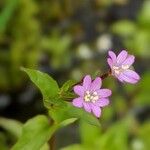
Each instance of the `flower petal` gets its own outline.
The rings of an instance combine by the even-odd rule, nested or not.
[[[140,80],[140,76],[134,71],[129,69],[123,72],[126,76],[127,76],[137,80]]]
[[[74,87],[74,92],[78,95],[82,97],[83,95],[84,97],[84,91],[85,91],[83,86],[77,85],[75,86]]]
[[[93,91],[97,90],[101,88],[102,82],[100,77],[97,77],[91,84],[91,88],[89,88]]]
[[[117,63],[122,64],[120,63],[124,62],[128,55],[127,51],[123,50],[122,50],[117,57]]]
[[[120,77],[123,81],[133,84],[134,84],[138,82],[139,81],[131,77],[126,76],[123,72],[122,74],[121,72]]]
[[[91,112],[91,108],[89,103],[84,102],[83,104],[84,108],[87,112]]]
[[[109,51],[108,54],[112,60],[114,64],[116,61],[116,55],[113,51]]]
[[[92,111],[95,116],[99,118],[101,114],[101,110],[100,107],[97,106],[92,104]]]
[[[121,64],[126,65],[127,65],[131,66],[134,62],[135,61],[135,57],[133,55],[129,55],[126,60]]]
[[[101,99],[102,96],[103,98],[108,97],[112,94],[111,90],[107,89],[100,89],[98,90],[97,91],[97,92]]]
[[[113,66],[113,62],[111,58],[107,58],[107,62],[111,68]]]
[[[80,97],[74,99],[73,100],[72,104],[76,107],[77,107],[81,108],[83,105],[83,99]]]
[[[86,90],[89,89],[89,88],[91,84],[91,79],[90,75],[86,75],[83,80],[83,86]]]
[[[103,107],[108,105],[109,104],[109,100],[105,98],[103,98],[99,100],[94,104],[100,107]]]
[[[120,82],[124,82],[120,74],[118,77],[116,74],[115,76]]]

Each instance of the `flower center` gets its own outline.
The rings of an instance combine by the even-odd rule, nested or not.
[[[128,69],[129,69],[129,65],[122,65],[120,66],[113,66],[113,69],[114,73],[118,75],[124,71]]]
[[[91,102],[95,103],[99,98],[98,94],[99,93],[95,92],[86,91],[84,97],[84,101],[87,102]]]

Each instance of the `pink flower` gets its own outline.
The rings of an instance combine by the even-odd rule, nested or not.
[[[110,58],[107,59],[107,61],[111,69],[112,75],[116,77],[119,81],[123,82],[127,82],[133,84],[137,83],[140,79],[140,77],[135,71],[131,70],[131,67],[135,60],[135,57],[133,55],[129,55],[127,51],[123,50],[118,54],[120,55],[116,56],[116,55],[113,51],[109,51],[109,53],[108,53]]]
[[[99,107],[103,107],[109,104],[109,100],[108,98],[111,94],[111,90],[107,89],[100,89],[102,84],[102,81],[100,77],[97,77],[93,82],[92,80],[90,76],[91,75],[86,75],[83,80],[83,85],[78,85],[74,86],[74,92],[80,97],[73,99],[73,100],[72,104],[76,107],[82,108],[80,107],[82,107],[88,112],[93,112],[93,113],[96,117],[100,117],[101,113],[101,108]]]

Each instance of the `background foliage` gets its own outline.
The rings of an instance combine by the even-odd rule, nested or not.
[[[37,139],[39,145],[42,144],[42,150],[49,150],[49,144],[47,132],[42,131],[43,127],[49,129],[47,122],[49,119],[42,115],[35,117],[38,114],[48,114],[44,106],[47,105],[47,101],[42,102],[42,96],[39,91],[29,80],[25,73],[20,70],[20,67],[25,67],[42,71],[51,75],[54,79],[58,81],[58,86],[52,78],[46,77],[45,86],[49,82],[53,83],[52,89],[50,86],[43,88],[49,89],[44,96],[59,90],[62,92],[68,90],[68,84],[73,84],[74,80],[62,86],[67,80],[71,79],[78,81],[86,74],[96,75],[107,71],[108,67],[106,62],[107,50],[112,49],[117,52],[122,49],[126,49],[131,53],[136,55],[136,62],[134,67],[141,76],[141,81],[136,86],[130,85],[122,85],[112,78],[106,79],[103,85],[112,89],[113,93],[110,106],[103,110],[103,114],[100,120],[101,126],[97,128],[81,120],[69,126],[59,130],[55,136],[54,149],[71,150],[75,149],[88,150],[98,149],[109,150],[129,150],[148,150],[150,143],[149,139],[150,127],[149,119],[150,111],[149,93],[150,89],[150,73],[149,69],[150,59],[150,55],[149,51],[150,45],[150,0],[81,0],[76,1],[72,0],[1,0],[0,3],[0,112],[1,116],[0,121],[0,150],[7,150],[14,145],[19,137],[21,142],[26,140],[21,135],[27,130],[33,130],[33,126],[43,132],[36,133],[36,130],[30,137],[38,135],[42,133],[41,139]],[[53,111],[49,112],[58,122],[67,116],[63,113],[64,109],[63,107],[61,111],[62,115],[53,116]],[[60,125],[64,126],[76,120],[68,120],[68,122],[64,122]],[[78,114],[83,118],[82,113],[75,110],[74,117]],[[54,98],[50,102],[52,103],[56,101]],[[31,147],[36,145],[31,142]],[[43,99],[47,100],[50,99],[46,97]],[[29,118],[33,118],[27,122],[26,122]],[[88,116],[90,121],[93,119]],[[58,101],[58,105],[61,105]]]

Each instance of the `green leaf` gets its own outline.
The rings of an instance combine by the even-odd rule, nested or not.
[[[43,73],[39,71],[31,69],[27,69],[23,68],[21,69],[26,72],[34,84],[39,88],[42,93],[44,101],[46,106],[49,107],[49,105],[54,104],[58,105],[62,105],[64,104],[62,100],[59,97],[59,88],[57,82],[51,77],[47,74],[45,73]]]
[[[84,111],[83,109],[74,107],[71,103],[67,102],[66,101],[66,106],[65,108],[57,107],[53,107],[53,109],[50,109],[49,112],[50,116],[54,119],[56,123],[60,123],[65,120],[67,119],[74,118],[75,118],[87,121],[89,124],[97,126],[100,126],[99,120],[93,115],[90,113]]]
[[[76,121],[78,119],[76,118],[69,118],[71,119],[67,119],[61,122],[59,126],[62,127],[66,126]]]
[[[70,54],[69,48],[72,40],[71,41],[71,37],[68,35],[61,36],[59,32],[55,30],[54,30],[51,35],[51,36],[44,38],[43,37],[42,44],[42,48],[43,46],[52,57],[50,61],[53,67],[58,69],[59,68],[65,66],[67,66],[71,59]]]
[[[143,4],[142,8],[138,16],[138,21],[140,25],[141,23],[144,27],[148,27],[149,29],[150,21],[150,1],[149,0],[145,0]]]
[[[10,119],[8,119],[0,117],[0,126],[9,132],[14,136],[18,138],[20,137],[22,129],[22,123],[16,120]]]
[[[46,116],[42,115],[40,115],[31,119],[24,125],[22,130],[22,134],[20,138],[17,143],[16,143],[12,149],[13,150],[40,150],[44,145],[50,138],[54,132],[57,128],[58,127],[54,125],[50,126],[49,122]]]
[[[113,126],[108,129],[103,135],[98,138],[100,139],[96,139],[95,146],[98,148],[96,149],[113,150],[127,150],[128,148],[128,142],[129,126],[129,121],[131,122],[130,120],[124,119],[126,120],[122,120],[114,124],[113,125]]]
[[[44,144],[40,150],[50,150],[49,144],[47,143],[45,144]]]
[[[21,69],[23,70],[28,74],[31,79],[37,86],[41,91],[43,95],[45,104],[49,109],[50,116],[51,116],[56,123],[60,123],[68,119],[79,119],[83,119],[90,123],[91,124],[99,126],[99,122],[92,114],[88,113],[81,109],[77,108],[66,102],[62,100],[61,94],[64,94],[74,83],[73,81],[69,81],[65,83],[63,87],[61,88],[61,92],[56,82],[50,77],[46,74],[36,70],[28,69]],[[51,103],[54,104],[58,104],[50,107],[49,106],[50,102]],[[68,96],[67,94],[66,96]],[[64,93],[61,93],[62,92]]]
[[[141,127],[139,129],[138,134],[138,138],[142,141],[143,145],[143,149],[146,149],[144,150],[149,149],[150,145],[150,137],[149,139],[150,135],[149,137],[150,129],[150,121],[145,122],[142,126],[141,124]]]
[[[94,142],[95,144],[95,138],[96,140],[99,136],[100,138],[101,132],[101,128],[96,127],[98,126],[93,126],[84,121],[80,121],[80,126],[79,130],[80,128],[79,132],[80,130],[81,141],[85,146],[90,147],[90,146],[93,147]]]
[[[5,31],[6,28],[8,23],[12,16],[14,12],[18,5],[18,0],[15,0],[11,1],[13,0],[8,0],[6,4],[7,4],[4,8],[0,15],[0,33]]]
[[[3,150],[9,150],[8,139],[7,140],[8,136],[8,135],[1,131],[0,132],[0,149]]]
[[[75,80],[69,80],[63,84],[63,87],[62,85],[60,92],[61,90],[61,93],[69,91],[73,86],[74,84],[75,86],[76,82]]]
[[[149,58],[150,54],[149,52],[149,48],[150,30],[143,29],[139,28],[138,31],[139,32],[134,33],[132,38],[131,39],[127,38],[124,42],[124,43],[126,46],[127,48],[128,46],[129,51],[133,53],[133,49],[135,54],[140,56],[141,58],[141,56],[145,58]]]
[[[59,88],[57,82],[51,77],[47,74],[45,73],[43,73],[39,71],[31,69],[27,69],[23,68],[21,69],[26,72],[29,76],[32,81],[41,91],[43,95],[44,99],[47,99],[55,97],[58,93],[59,92]]]
[[[134,105],[138,105],[138,106],[146,106],[146,105],[149,105],[149,92],[150,92],[150,86],[149,86],[149,83],[150,83],[150,72],[145,73],[141,78],[140,82],[137,84],[137,86],[136,86],[136,91],[135,91],[136,92],[136,96],[134,97]],[[136,92],[137,90],[138,92]],[[133,91],[133,92],[135,92]]]
[[[117,34],[123,36],[128,36],[134,34],[136,31],[136,26],[133,22],[126,20],[122,20],[120,21],[119,21],[113,24],[112,27],[112,31]]]
[[[76,97],[75,96],[75,95],[72,91],[73,86],[77,83],[76,82],[75,80],[68,80],[68,81],[64,83],[60,90],[60,96],[63,98],[61,99],[70,100]]]

